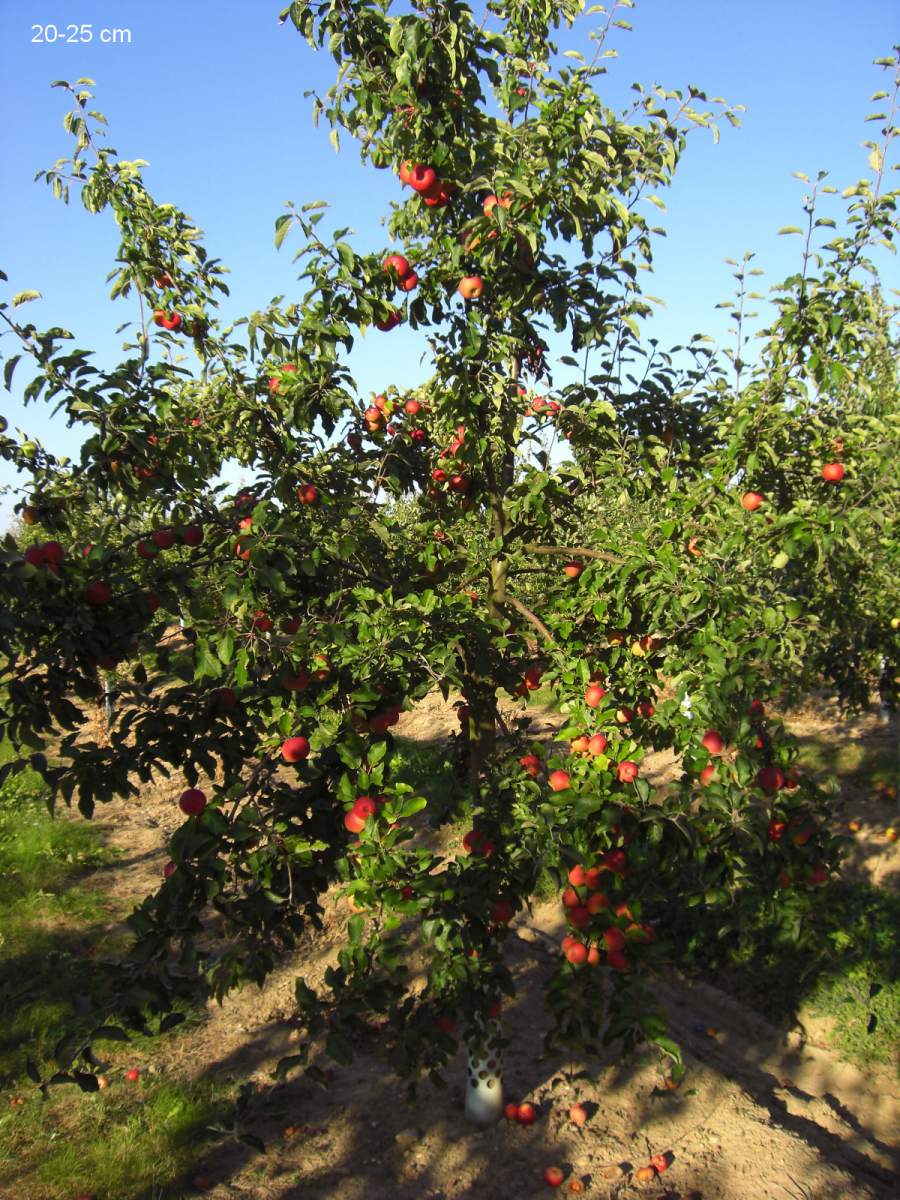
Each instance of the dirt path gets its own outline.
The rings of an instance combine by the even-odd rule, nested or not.
[[[337,1069],[324,1057],[314,1059],[333,1077],[325,1090],[301,1079],[272,1088],[270,1076],[279,1058],[296,1050],[290,1023],[294,978],[300,973],[315,985],[337,954],[351,910],[337,895],[327,905],[325,928],[308,939],[260,991],[248,989],[209,1009],[206,1023],[171,1040],[156,1065],[164,1073],[193,1078],[256,1079],[261,1087],[245,1126],[268,1144],[265,1156],[233,1142],[211,1148],[196,1169],[213,1179],[212,1197],[372,1200],[506,1200],[551,1194],[541,1179],[545,1165],[558,1164],[584,1183],[587,1197],[649,1196],[683,1200],[886,1200],[900,1189],[900,1084],[885,1067],[861,1071],[819,1046],[782,1033],[714,987],[672,978],[657,989],[687,1058],[688,1076],[679,1092],[662,1092],[655,1066],[640,1061],[622,1066],[610,1058],[572,1064],[535,1053],[549,1021],[543,1013],[541,986],[553,967],[562,930],[558,905],[549,903],[519,917],[509,934],[510,960],[520,994],[505,1014],[507,1099],[534,1101],[541,1115],[530,1129],[506,1122],[477,1132],[461,1117],[465,1076],[462,1053],[447,1073],[448,1090],[422,1085],[413,1103],[378,1055],[378,1034],[362,1028],[352,1067]],[[108,839],[124,853],[122,862],[97,873],[97,886],[123,899],[155,888],[166,860],[165,841],[179,823],[177,782],[146,795],[140,808],[119,802],[102,810]],[[417,742],[434,742],[457,727],[453,710],[436,696],[403,718],[396,732]],[[670,1170],[642,1190],[629,1173],[656,1152],[672,1152]],[[878,846],[878,874],[886,880],[899,869],[900,848]],[[592,1112],[582,1130],[569,1123],[565,1112],[577,1098]],[[674,765],[660,756],[653,772],[663,778]],[[548,713],[538,723],[551,735],[559,720]],[[715,1037],[696,1032],[696,1025],[715,1026]]]

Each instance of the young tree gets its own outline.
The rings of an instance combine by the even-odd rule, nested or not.
[[[324,891],[338,883],[358,906],[324,995],[298,981],[297,1000],[310,1035],[327,1030],[327,1052],[345,1062],[359,1021],[378,1013],[389,1059],[403,1076],[441,1069],[463,1037],[477,1058],[491,1037],[501,995],[515,992],[503,955],[507,928],[546,872],[560,881],[568,933],[548,994],[558,1036],[595,1047],[600,1039],[655,1043],[676,1075],[680,1060],[646,984],[668,955],[665,914],[677,905],[720,909],[725,926],[751,893],[800,915],[838,867],[840,845],[826,827],[827,799],[794,769],[795,745],[765,705],[808,679],[805,664],[844,635],[828,606],[844,600],[861,562],[878,572],[896,519],[897,484],[885,451],[898,437],[887,351],[876,370],[870,347],[892,342],[885,310],[858,279],[870,242],[894,234],[896,193],[881,192],[884,163],[854,191],[849,233],[816,252],[807,237],[802,273],[787,281],[756,369],[733,356],[734,381],[699,337],[682,360],[641,343],[639,269],[651,263],[653,231],[640,207],[670,183],[690,130],[736,111],[698,91],[639,90],[629,112],[613,113],[597,94],[607,35],[629,3],[614,4],[590,59],[559,66],[552,31],[581,16],[581,2],[490,3],[482,23],[463,2],[417,2],[397,16],[388,0],[351,0],[337,7],[295,2],[282,17],[337,60],[339,81],[314,111],[358,140],[364,161],[399,174],[388,247],[362,254],[340,229],[325,235],[321,203],[293,207],[276,222],[276,244],[299,233],[306,294],[298,304],[273,304],[225,330],[215,316],[222,271],[184,213],[150,198],[139,168],[103,146],[88,80],[69,86],[74,157],[43,176],[61,197],[76,185],[89,211],[111,210],[122,234],[112,295],[139,299],[141,321],[125,362],[105,373],[58,328],[40,332],[2,306],[2,318],[41,368],[25,397],[54,403],[87,434],[76,465],[6,437],[1,451],[32,475],[28,512],[54,539],[24,559],[10,538],[4,546],[5,731],[28,761],[63,800],[90,816],[97,801],[138,794],[158,771],[183,773],[185,822],[171,842],[173,871],[130,920],[137,939],[122,1003],[137,1023],[183,996],[216,995],[264,978],[307,925],[319,925]],[[460,788],[451,818],[471,827],[449,853],[438,853],[420,816],[427,799],[396,776],[393,729],[401,714],[434,688],[461,695]],[[361,398],[341,359],[360,332],[385,338],[401,320],[423,335],[435,368],[427,385]],[[108,746],[84,737],[84,703],[98,697],[97,665],[127,663],[137,699],[117,713]],[[567,720],[552,746],[531,737],[526,701],[537,687],[547,688]],[[819,667],[857,699],[872,663],[863,657]],[[579,381],[554,388],[548,337],[565,333]],[[681,777],[662,789],[642,772],[648,750],[674,750]],[[255,483],[235,496],[213,483],[227,461],[251,471]],[[73,544],[73,511],[87,504],[108,514]],[[525,701],[512,727],[500,717],[503,692]],[[570,452],[555,452],[542,432],[553,425]],[[185,621],[183,641],[166,636],[174,615]],[[427,982],[414,986],[409,947]],[[896,671],[896,642],[878,641]],[[897,572],[881,588],[896,604]],[[190,338],[199,368],[183,365]],[[820,471],[840,458],[843,478]]]

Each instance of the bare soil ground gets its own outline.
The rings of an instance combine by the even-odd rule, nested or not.
[[[448,1073],[448,1090],[422,1084],[413,1103],[379,1057],[377,1033],[363,1033],[352,1068],[335,1068],[324,1056],[315,1058],[332,1076],[327,1090],[302,1079],[272,1087],[270,1074],[281,1057],[297,1049],[290,1023],[294,979],[299,973],[315,986],[337,954],[351,910],[344,898],[333,896],[322,933],[312,934],[261,990],[246,990],[209,1009],[205,1023],[169,1040],[165,1052],[145,1069],[184,1078],[256,1079],[260,1089],[246,1128],[267,1142],[265,1156],[232,1141],[209,1149],[195,1171],[210,1176],[214,1200],[237,1196],[253,1200],[435,1200],[524,1198],[550,1194],[542,1179],[545,1165],[560,1164],[567,1172],[561,1195],[578,1178],[589,1197],[664,1196],[676,1200],[881,1200],[900,1195],[900,1084],[890,1068],[859,1069],[846,1063],[803,1029],[786,1036],[721,991],[676,977],[660,981],[659,993],[685,1052],[689,1073],[679,1092],[661,1092],[655,1066],[607,1059],[571,1062],[541,1056],[543,980],[552,969],[561,932],[558,904],[543,904],[514,922],[509,938],[511,963],[521,994],[505,1012],[505,1089],[508,1100],[533,1100],[541,1115],[531,1128],[505,1122],[481,1132],[463,1120],[464,1059],[462,1053]],[[182,785],[173,781],[146,793],[140,806],[116,802],[100,814],[110,842],[122,851],[121,862],[97,872],[96,886],[121,899],[139,898],[157,885],[167,856],[165,842],[180,822],[176,800]],[[866,793],[842,796],[846,811],[868,822],[848,869],[888,887],[900,874],[900,849],[877,832],[884,815]],[[828,707],[816,705],[790,719],[796,732],[825,740],[859,737],[877,749],[897,745],[897,728],[867,717],[849,729]],[[453,708],[435,695],[403,718],[396,731],[401,738],[432,744],[457,727]],[[661,1152],[672,1152],[671,1168],[643,1189],[631,1171]],[[575,1099],[584,1102],[592,1115],[582,1129],[573,1126],[565,1114]],[[658,782],[675,768],[671,758],[657,755],[651,767]],[[537,726],[550,738],[560,719],[547,712]],[[694,1031],[697,1025],[715,1027],[715,1036]]]

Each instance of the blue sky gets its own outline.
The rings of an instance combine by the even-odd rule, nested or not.
[[[58,323],[72,330],[76,345],[96,348],[101,364],[115,362],[122,342],[115,328],[135,315],[133,301],[110,303],[105,279],[118,242],[111,217],[87,215],[76,197],[67,209],[33,180],[35,172],[69,153],[71,139],[60,128],[67,97],[49,86],[53,79],[96,79],[96,105],[110,120],[109,142],[125,158],[146,158],[145,181],[156,198],[183,207],[205,231],[207,249],[231,269],[228,318],[262,306],[275,294],[298,295],[289,241],[278,254],[273,247],[273,223],[286,201],[329,200],[338,225],[353,227],[359,248],[385,244],[380,222],[399,189],[392,174],[363,168],[349,139],[336,157],[324,127],[314,131],[304,89],[326,90],[333,78],[333,59],[312,51],[291,26],[278,26],[279,0],[192,0],[177,6],[152,6],[128,0],[79,0],[77,22],[92,25],[92,43],[34,43],[34,26],[52,22],[63,32],[74,6],[35,1],[0,8],[0,63],[8,114],[0,129],[5,204],[0,215],[0,266],[9,276],[8,293],[36,288],[44,297],[22,312],[39,326]],[[778,227],[799,222],[804,187],[790,172],[826,170],[839,190],[867,173],[863,139],[876,136],[878,126],[863,124],[872,91],[890,84],[871,59],[891,52],[890,4],[880,0],[808,0],[736,2],[639,0],[629,18],[635,32],[619,36],[603,96],[614,108],[629,103],[631,81],[682,88],[691,83],[747,107],[739,130],[725,125],[718,145],[702,130],[692,135],[661,221],[669,236],[656,244],[655,273],[644,286],[668,303],[652,329],[664,344],[684,341],[696,330],[724,336],[727,319],[714,305],[730,296],[732,280],[723,259],[753,249],[766,275],[756,285],[762,291],[797,267],[797,239],[777,236]],[[418,383],[429,371],[420,360],[424,342],[403,328],[388,335],[370,334],[351,360],[363,393],[395,382]],[[17,395],[29,376],[23,362],[13,396],[0,391],[0,413],[60,453],[72,453],[74,436],[41,407],[22,410]],[[587,49],[588,19],[562,38],[563,46]],[[101,44],[103,29],[129,29],[130,43]],[[891,287],[900,285],[900,268],[889,261],[884,276]],[[0,529],[6,524],[13,500],[0,495]],[[0,462],[0,485],[17,482],[7,464]]]

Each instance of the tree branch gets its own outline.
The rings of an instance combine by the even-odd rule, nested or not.
[[[533,544],[527,544],[522,548],[526,553],[545,554],[561,554],[601,560],[623,566],[626,560],[612,554],[583,547],[572,547],[544,546]]]
[[[546,625],[526,606],[520,601],[507,592],[504,597],[503,603],[513,608],[529,621],[541,634],[546,641],[555,646],[556,642],[552,634]]]

